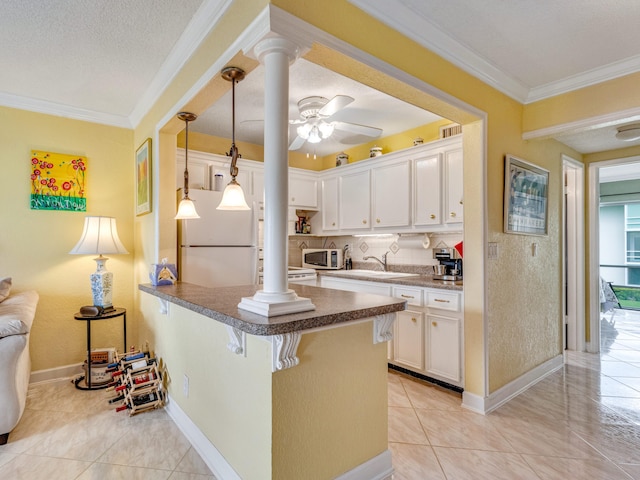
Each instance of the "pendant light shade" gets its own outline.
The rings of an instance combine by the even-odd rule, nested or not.
[[[180,112],[177,116],[179,119],[185,122],[185,161],[183,197],[178,207],[178,210],[175,219],[197,219],[201,217],[197,213],[194,203],[188,196],[189,184],[188,161],[188,146],[189,122],[194,121],[198,116],[189,112]]]
[[[221,71],[223,79],[232,82],[232,144],[230,150],[227,155],[231,157],[230,174],[232,178],[224,190],[223,197],[220,203],[217,207],[218,210],[251,210],[245,199],[243,191],[240,185],[236,180],[238,172],[237,163],[237,159],[241,157],[235,144],[235,84],[245,78],[245,73],[242,69],[235,67],[227,67]]]

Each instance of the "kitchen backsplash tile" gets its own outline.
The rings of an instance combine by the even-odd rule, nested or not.
[[[293,236],[289,237],[289,266],[302,266],[302,248],[342,248],[346,245],[350,245],[351,254],[354,264],[354,268],[377,268],[377,262],[364,261],[363,257],[368,254],[380,258],[385,252],[389,251],[388,258],[388,265],[392,270],[395,265],[398,271],[407,266],[424,266],[433,265],[438,263],[433,257],[433,247],[453,247],[463,239],[462,232],[454,233],[435,233],[429,234],[430,242],[430,248],[408,248],[399,246],[397,241],[400,236],[396,235],[378,237],[374,236],[357,237],[353,236],[323,237],[307,237]]]

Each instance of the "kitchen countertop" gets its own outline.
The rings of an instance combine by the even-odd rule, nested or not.
[[[435,280],[431,274],[421,274],[409,276],[378,276],[383,272],[377,271],[371,271],[371,276],[367,275],[367,271],[359,269],[354,271],[346,270],[318,270],[316,274],[323,276],[375,282],[400,285],[441,289],[459,291],[463,291],[463,281],[449,281]],[[396,272],[400,275],[405,275],[404,273]],[[391,275],[392,271],[385,273]]]
[[[236,308],[242,297],[252,297],[261,287],[257,285],[214,288],[209,288],[189,283],[179,282],[175,285],[153,286],[149,284],[140,284],[138,288],[142,291],[213,319],[247,333],[260,336],[266,336],[282,334],[349,322],[404,310],[407,301],[384,296],[335,290],[305,285],[290,284],[289,288],[295,291],[299,297],[309,298],[315,306],[316,310],[272,317],[266,317]]]

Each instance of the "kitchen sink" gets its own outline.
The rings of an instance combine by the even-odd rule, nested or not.
[[[397,272],[388,272],[368,270],[357,269],[355,270],[337,270],[329,272],[333,275],[338,275],[353,276],[375,278],[398,278],[403,277],[418,276],[418,274]]]

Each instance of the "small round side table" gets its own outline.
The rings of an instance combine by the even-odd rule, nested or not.
[[[91,322],[93,321],[113,319],[122,316],[123,318],[123,333],[124,341],[123,352],[126,352],[126,308],[115,308],[115,309],[96,316],[89,316],[83,315],[79,312],[74,315],[75,320],[84,321],[86,322],[87,335],[87,369],[86,376],[77,378],[74,383],[75,383],[76,388],[83,390],[94,390],[106,388],[107,384],[93,386],[91,380]],[[85,385],[80,385],[80,381],[85,380]]]

